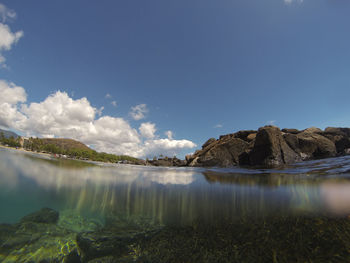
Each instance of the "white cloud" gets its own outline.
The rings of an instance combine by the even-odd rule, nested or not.
[[[146,138],[151,139],[155,137],[156,128],[154,123],[146,122],[147,123],[142,123],[139,128],[139,129],[141,136]]]
[[[222,128],[224,126],[222,124],[218,124],[213,127],[215,128]]]
[[[168,138],[168,139],[172,140],[173,138],[173,132],[169,130],[165,132],[165,134]]]
[[[271,120],[266,123],[269,125],[275,125],[276,124],[276,120]]]
[[[16,13],[13,10],[9,9],[4,5],[0,3],[0,17],[2,22],[5,23],[7,19],[14,19],[16,17]]]
[[[195,145],[192,141],[186,140],[181,140],[161,139],[157,139],[155,140],[148,140],[143,144],[145,144],[144,151],[143,155],[149,157],[162,155],[171,157],[178,154],[180,150],[182,150],[188,148],[192,148],[196,147],[196,143]]]
[[[105,96],[106,100],[107,99],[113,98],[112,97],[108,92]]]
[[[147,105],[145,104],[140,104],[133,107],[131,107],[131,112],[129,113],[131,117],[135,120],[140,120],[145,118],[147,113],[148,113]]]
[[[14,44],[16,44],[23,35],[23,31],[12,32],[8,25],[4,24],[8,18],[15,18],[16,14],[11,10],[7,9],[3,4],[0,4],[0,15],[2,23],[0,23],[0,64],[4,67],[6,67],[5,63],[6,59],[2,53],[11,49]]]
[[[175,155],[184,149],[197,147],[193,142],[186,140],[173,140],[172,138],[162,139],[155,139],[156,126],[152,123],[142,123],[139,128],[139,132],[130,126],[128,122],[122,118],[118,118],[109,116],[98,116],[102,111],[92,107],[87,98],[73,99],[65,92],[58,91],[50,95],[42,102],[26,104],[26,93],[24,89],[6,81],[0,80],[0,117],[0,126],[11,128],[21,131],[29,136],[56,137],[76,139],[92,147],[96,150],[110,153],[121,154],[125,154],[142,158],[161,154],[170,156]],[[146,138],[145,142],[142,138]]]
[[[10,82],[10,83],[3,80],[0,80],[0,95],[1,93],[0,100],[0,104],[5,103],[5,102],[11,104],[16,104],[20,102],[25,102],[27,98],[27,95],[24,89],[24,88],[15,85],[14,83]]]
[[[10,83],[0,79],[0,95],[1,93],[0,100],[0,126],[7,128],[14,126],[20,126],[20,123],[22,123],[25,117],[17,109],[17,104],[22,103],[26,101],[27,95],[25,91],[22,87],[17,86],[13,83]]]
[[[303,0],[284,0],[284,3],[289,4],[291,4],[293,2],[303,3]]]
[[[113,101],[111,102],[112,106],[117,107],[117,102],[115,101]]]

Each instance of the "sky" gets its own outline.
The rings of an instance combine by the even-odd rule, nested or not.
[[[209,138],[246,129],[256,129],[265,125],[303,129],[313,126],[324,128],[328,126],[350,127],[350,109],[348,105],[350,94],[350,1],[338,0],[185,0],[170,1],[166,0],[96,1],[89,0],[61,1],[31,0],[0,0],[0,128],[10,129],[26,136],[61,137],[80,140],[96,150],[145,158],[162,155],[183,157],[199,148]]]

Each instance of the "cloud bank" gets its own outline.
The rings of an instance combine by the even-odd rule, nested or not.
[[[40,102],[26,103],[27,95],[24,88],[17,86],[13,83],[0,80],[0,117],[0,126],[7,128],[12,128],[20,131],[29,136],[72,138],[83,142],[98,151],[119,154],[125,154],[137,157],[150,157],[157,156],[161,154],[171,156],[179,154],[180,150],[196,147],[196,144],[188,140],[176,140],[169,136],[165,139],[161,139],[156,136],[156,124],[148,122],[142,123],[139,128],[139,131],[131,127],[125,119],[108,116],[100,116],[102,113],[101,109],[97,109],[91,105],[87,98],[73,99],[65,92],[58,91],[48,96],[44,101]]]

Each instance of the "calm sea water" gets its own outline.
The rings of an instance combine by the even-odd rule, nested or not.
[[[0,223],[16,223],[24,216],[45,206],[61,212],[73,211],[83,217],[104,223],[114,216],[123,215],[125,219],[139,217],[147,218],[161,225],[182,228],[191,227],[199,222],[204,225],[211,226],[221,219],[230,222],[254,219],[261,223],[268,218],[314,218],[323,217],[335,219],[347,217],[350,213],[350,156],[306,162],[278,169],[247,169],[241,168],[221,169],[183,168],[164,168],[109,164],[93,164],[68,160],[61,160],[15,150],[0,149]],[[272,255],[272,260],[277,256]]]

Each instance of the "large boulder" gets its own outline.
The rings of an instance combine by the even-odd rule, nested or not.
[[[238,138],[234,138],[233,136],[229,136],[223,137],[221,139],[213,141],[209,144],[205,145],[204,149],[198,151],[193,155],[191,159],[190,166],[211,166],[228,167],[233,166],[239,164],[240,156],[243,153],[247,151],[249,147],[249,143],[245,141]]]
[[[329,139],[330,140],[335,144],[337,153],[338,155],[342,155],[347,153],[349,148],[350,148],[350,128],[341,128],[331,127],[327,127],[323,133],[322,135]]]
[[[299,155],[294,151],[290,148],[284,139],[281,131],[278,127],[270,126],[266,126],[259,129],[256,137],[254,147],[250,154],[250,164],[257,166],[273,166],[293,163],[301,160]]]
[[[333,142],[329,139],[317,133],[307,131],[297,134],[300,152],[303,159],[316,159],[332,157],[336,156],[337,152],[336,147],[334,142]]]

